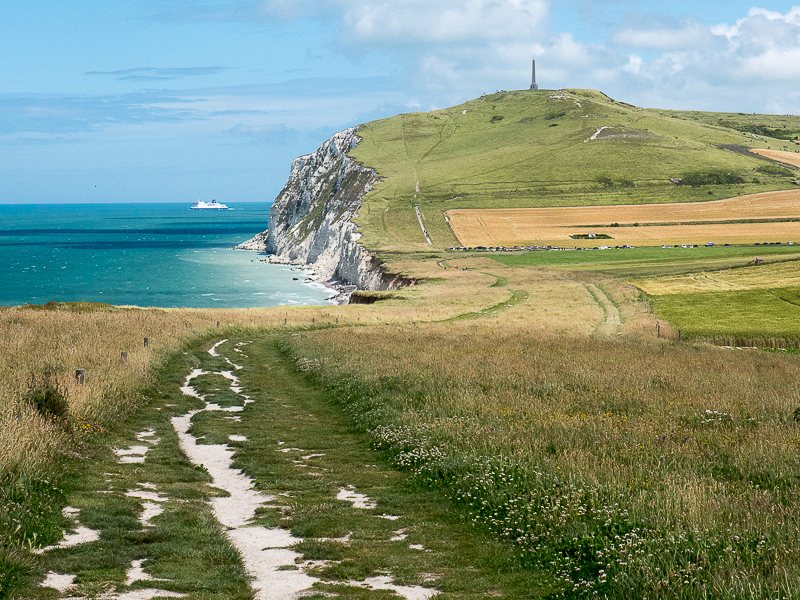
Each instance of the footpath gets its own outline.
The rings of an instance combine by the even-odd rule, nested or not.
[[[507,568],[509,550],[460,521],[439,493],[415,488],[405,474],[388,467],[322,389],[311,384],[279,350],[281,335],[264,334],[216,340],[174,358],[151,395],[151,402],[113,435],[103,438],[75,463],[68,506],[62,509],[65,537],[58,545],[41,550],[45,579],[17,598],[149,600],[155,598],[291,600],[298,598],[324,598],[438,600],[519,596],[523,574]]]

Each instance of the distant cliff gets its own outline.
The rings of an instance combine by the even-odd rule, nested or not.
[[[238,249],[260,250],[273,254],[273,262],[301,263],[313,267],[322,281],[336,281],[357,286],[362,289],[377,290],[389,289],[404,283],[383,273],[372,257],[358,242],[361,235],[353,221],[362,205],[362,197],[372,189],[377,177],[376,171],[362,166],[346,155],[360,140],[354,127],[335,134],[315,152],[295,159],[287,183],[276,199],[270,211],[268,230],[241,244]]]

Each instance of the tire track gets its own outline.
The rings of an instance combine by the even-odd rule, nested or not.
[[[622,320],[619,310],[600,288],[596,285],[592,283],[583,283],[584,286],[603,312],[604,316],[603,322],[596,328],[595,333],[601,336],[621,335],[622,331]]]

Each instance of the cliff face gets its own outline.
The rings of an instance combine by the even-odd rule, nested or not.
[[[237,247],[243,249],[264,250],[274,255],[273,262],[302,263],[313,267],[323,281],[335,281],[357,285],[362,289],[379,290],[394,288],[397,283],[382,273],[373,262],[373,257],[357,242],[361,236],[352,220],[361,208],[363,196],[372,189],[377,177],[376,172],[357,163],[346,155],[359,141],[355,127],[335,134],[315,152],[295,159],[287,183],[276,199],[271,209],[268,230]]]

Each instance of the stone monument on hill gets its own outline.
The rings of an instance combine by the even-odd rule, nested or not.
[[[532,90],[538,90],[538,85],[536,81],[536,75],[535,58],[532,62],[532,82],[530,88]]]

